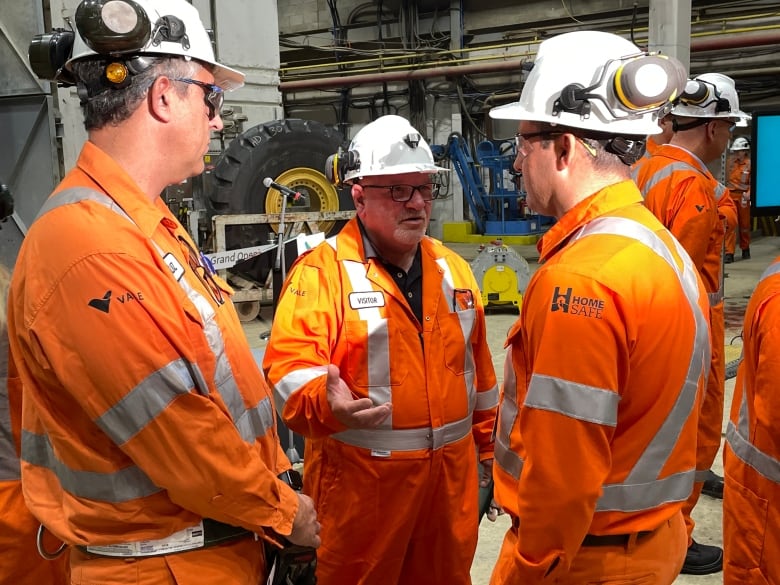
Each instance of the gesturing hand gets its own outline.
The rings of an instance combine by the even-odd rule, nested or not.
[[[345,381],[340,376],[340,369],[331,363],[328,367],[326,386],[327,390],[327,400],[335,418],[347,427],[360,429],[373,428],[385,421],[392,411],[392,404],[388,403],[375,406],[369,398],[355,398]]]

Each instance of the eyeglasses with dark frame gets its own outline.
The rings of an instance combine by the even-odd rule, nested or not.
[[[204,91],[204,101],[208,108],[208,116],[209,120],[213,120],[216,116],[220,114],[222,106],[224,102],[224,90],[219,86],[213,84],[209,84],[201,81],[189,78],[171,78],[172,81],[177,81],[198,86]]]
[[[382,185],[361,185],[364,188],[389,190],[391,199],[396,202],[407,202],[411,200],[414,195],[415,191],[419,192],[424,202],[428,202],[438,198],[441,186],[438,182],[430,182],[419,185],[394,185],[390,186]]]

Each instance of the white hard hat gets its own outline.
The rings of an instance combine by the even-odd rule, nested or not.
[[[349,147],[351,164],[342,169],[340,181],[348,181],[366,176],[395,175],[410,173],[440,173],[449,170],[435,165],[430,147],[420,134],[405,118],[395,115],[385,115],[363,127],[354,137]],[[342,156],[342,161],[348,158]]]
[[[749,119],[749,115],[740,110],[739,100],[733,79],[720,73],[707,73],[698,76],[687,83],[685,90],[671,111],[673,115],[682,117],[703,118],[721,118],[730,119],[736,122]]]
[[[210,38],[201,21],[197,9],[185,0],[82,0],[77,9],[75,19],[77,32],[75,36],[72,55],[64,67],[70,70],[73,62],[98,55],[118,59],[140,55],[170,55],[190,58],[212,66],[216,84],[226,91],[236,89],[244,85],[244,74],[216,62]]]
[[[750,144],[746,137],[738,137],[734,139],[729,151],[733,151],[750,150]]]
[[[495,107],[489,111],[492,118],[534,121],[617,135],[647,135],[661,132],[656,120],[658,110],[677,97],[684,87],[687,75],[682,64],[675,59],[661,55],[645,53],[628,40],[610,33],[594,31],[577,31],[550,38],[541,43],[535,60],[518,102]]]

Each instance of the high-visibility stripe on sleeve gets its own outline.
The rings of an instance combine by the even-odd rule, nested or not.
[[[327,366],[313,366],[313,367],[297,369],[290,372],[280,379],[274,386],[274,397],[278,412],[282,412],[284,405],[293,393],[309,382],[317,378],[327,374]]]
[[[620,398],[618,394],[614,392],[549,376],[534,374],[531,379],[524,406],[559,413],[572,418],[612,427],[617,425],[617,411]]]
[[[190,371],[182,358],[168,364],[146,378],[111,408],[101,415],[95,422],[117,445],[122,445],[128,441],[146,426],[178,396],[189,393],[194,385]]]
[[[660,479],[655,479],[643,484],[617,484],[605,485],[596,506],[596,512],[614,511],[627,512],[635,512],[654,508],[668,503],[685,501],[690,493],[694,478],[694,470],[688,470]]]
[[[510,448],[510,436],[518,415],[517,394],[517,381],[512,360],[512,346],[510,345],[506,350],[503,379],[503,398],[498,411],[498,420],[494,452],[494,460],[499,467],[508,473],[515,479],[519,479],[523,466],[523,459]]]
[[[476,393],[476,399],[475,410],[478,411],[490,410],[494,408],[498,405],[499,394],[498,389],[498,385],[494,385],[491,389],[479,392]]]

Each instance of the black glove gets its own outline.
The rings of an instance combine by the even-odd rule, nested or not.
[[[14,201],[9,188],[4,184],[0,184],[0,221],[6,221],[9,216],[14,212]]]

